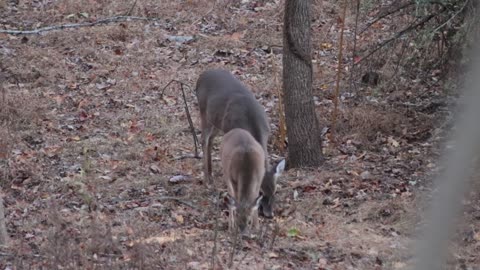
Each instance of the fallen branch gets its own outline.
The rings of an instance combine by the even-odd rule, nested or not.
[[[157,18],[153,18],[130,16],[126,16],[120,15],[122,16],[116,16],[103,19],[92,22],[77,23],[43,27],[44,28],[39,28],[31,30],[0,30],[0,33],[15,35],[26,35],[39,34],[45,32],[59,30],[74,28],[90,27],[98,25],[107,24],[116,22],[131,21],[157,21],[161,19]]]
[[[1,252],[0,253],[0,257],[10,257],[17,258],[21,255],[11,253]],[[45,256],[38,254],[23,254],[20,256],[26,257],[43,258],[47,258],[47,256]]]

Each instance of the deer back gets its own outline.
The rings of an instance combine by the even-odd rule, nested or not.
[[[266,151],[267,142],[269,134],[269,125],[266,114],[263,107],[257,101],[252,92],[228,71],[219,69],[214,69],[203,72],[198,79],[196,87],[196,92],[202,120],[202,129],[212,126],[226,133],[234,128],[241,128],[250,132],[255,139],[262,145],[262,148]]]

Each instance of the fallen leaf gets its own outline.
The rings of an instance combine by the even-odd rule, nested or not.
[[[169,180],[170,183],[177,183],[188,180],[188,177],[184,175],[178,175],[171,177]]]
[[[274,252],[269,252],[268,255],[269,258],[278,258],[279,257],[278,254],[277,254]]]
[[[159,174],[157,173],[160,173],[161,170],[160,169],[157,165],[154,164],[150,166],[150,168],[151,172],[155,173]]]
[[[184,224],[184,220],[183,216],[178,214],[174,214],[173,217],[175,218],[176,222],[180,224]]]
[[[322,43],[321,46],[323,49],[330,49],[334,46],[330,43]]]
[[[400,145],[400,143],[395,140],[390,136],[390,138],[389,136],[387,140],[388,142],[388,143],[395,147],[399,147]]]

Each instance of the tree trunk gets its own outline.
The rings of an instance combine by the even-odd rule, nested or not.
[[[319,166],[323,160],[320,131],[320,127],[315,112],[312,89],[312,66],[311,57],[310,18],[311,0],[286,0],[285,5],[285,9],[283,43],[283,87],[286,119],[288,140],[289,162],[289,167],[310,167]]]

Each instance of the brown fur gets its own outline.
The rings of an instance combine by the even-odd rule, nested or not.
[[[259,194],[262,181],[265,171],[264,161],[266,157],[261,146],[251,135],[248,131],[241,129],[233,129],[224,136],[221,148],[221,159],[224,176],[230,197],[234,199],[230,208],[230,221],[229,226],[232,230],[236,225],[243,233],[248,227],[251,220],[255,229],[258,225],[258,214],[257,214]]]
[[[274,196],[276,189],[276,179],[274,171],[269,169],[267,146],[268,137],[270,132],[266,113],[264,109],[258,102],[251,91],[249,90],[227,70],[214,69],[203,72],[198,79],[196,87],[196,93],[199,105],[201,119],[202,139],[204,158],[203,157],[205,179],[208,183],[212,183],[212,178],[211,151],[213,139],[220,131],[226,133],[235,128],[240,128],[248,131],[261,146],[264,152],[264,166],[266,171],[263,177],[261,188],[264,196],[262,203],[263,214],[268,217],[273,217],[273,206]]]

